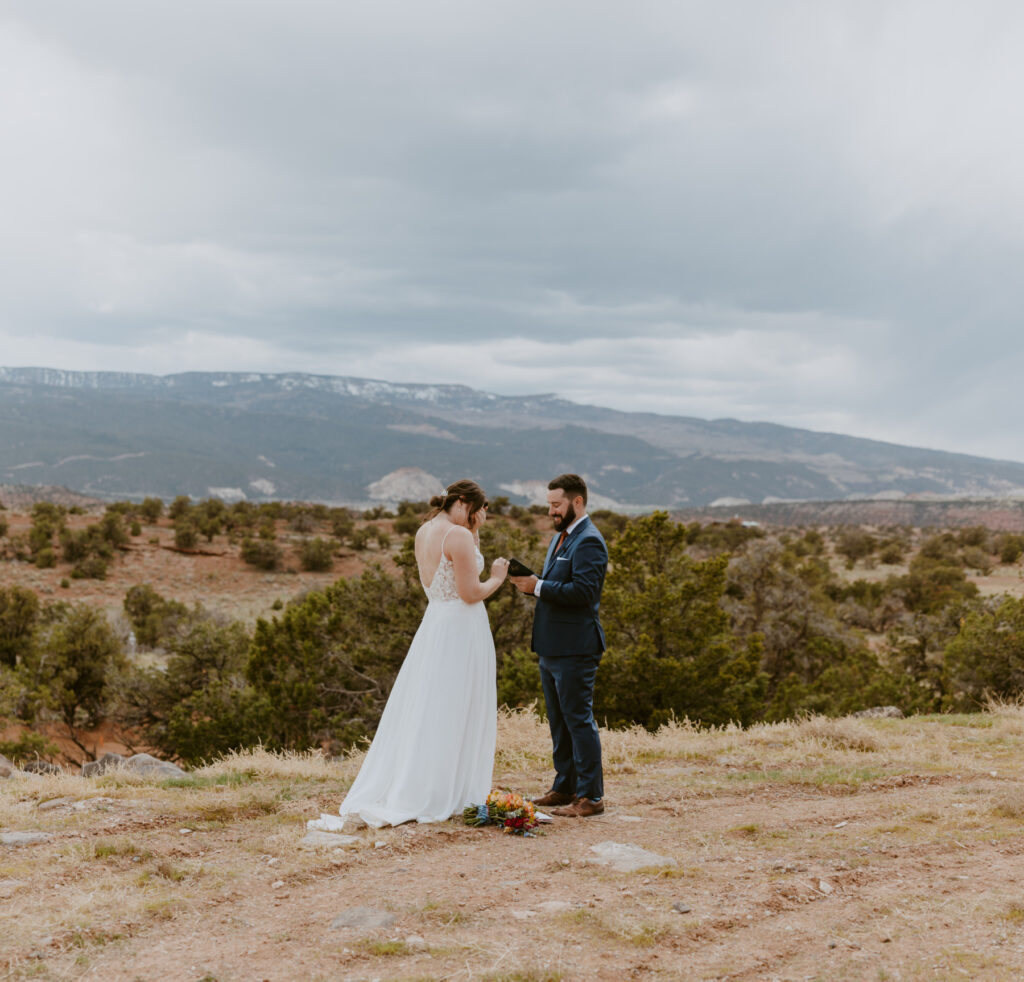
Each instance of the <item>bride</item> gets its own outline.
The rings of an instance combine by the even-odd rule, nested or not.
[[[486,518],[487,501],[483,491],[474,481],[460,480],[429,502],[434,510],[415,535],[415,552],[421,583],[430,601],[391,692],[371,746],[337,816],[327,815],[307,824],[313,829],[336,830],[346,827],[395,825],[412,820],[422,823],[444,821],[467,805],[482,803],[490,791],[496,736],[495,649],[483,601],[500,587],[508,573],[508,559],[495,559],[488,580],[479,580],[485,564],[479,549],[479,529]]]

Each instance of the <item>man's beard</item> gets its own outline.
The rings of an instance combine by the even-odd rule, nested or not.
[[[577,518],[575,510],[571,502],[567,510],[566,515],[554,518],[553,525],[555,531],[561,532],[568,528]]]

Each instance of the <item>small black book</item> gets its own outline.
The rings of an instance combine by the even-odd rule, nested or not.
[[[518,560],[514,558],[509,558],[509,575],[516,577],[536,575],[533,571]]]

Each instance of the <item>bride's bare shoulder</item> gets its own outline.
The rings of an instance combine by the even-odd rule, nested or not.
[[[445,536],[443,543],[443,549],[450,555],[455,551],[472,551],[474,544],[473,534],[469,529],[459,525],[453,525]]]

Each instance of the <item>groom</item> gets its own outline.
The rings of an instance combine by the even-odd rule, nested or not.
[[[548,508],[557,535],[551,540],[541,577],[510,577],[518,589],[537,598],[531,647],[539,655],[539,667],[553,745],[553,759],[556,775],[551,791],[533,801],[540,806],[556,806],[551,813],[566,817],[587,817],[604,812],[600,737],[593,713],[593,692],[598,665],[606,645],[599,619],[599,602],[608,562],[606,542],[586,513],[587,487],[582,477],[566,473],[548,483]]]

